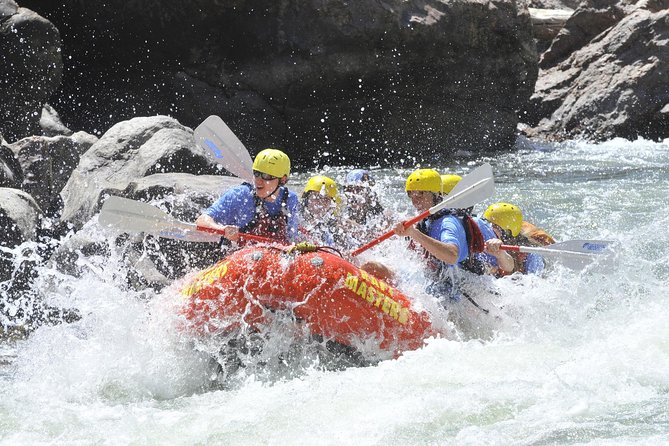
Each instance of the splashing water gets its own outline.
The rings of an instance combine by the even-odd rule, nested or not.
[[[496,196],[475,208],[480,213],[494,200],[519,204],[527,219],[546,229],[559,240],[599,239],[616,240],[616,267],[573,271],[557,266],[548,277],[523,276],[483,282],[497,292],[485,301],[504,317],[481,341],[448,322],[442,322],[455,331],[452,339],[430,339],[424,348],[371,366],[331,370],[318,366],[317,347],[300,346],[294,354],[303,360],[294,374],[281,372],[270,380],[261,371],[273,358],[262,357],[229,387],[212,386],[211,346],[195,344],[173,328],[178,324],[176,286],[160,293],[131,291],[120,278],[124,267],[118,257],[79,257],[83,273],[76,278],[45,267],[36,284],[53,302],[76,307],[83,318],[78,322],[37,329],[27,340],[0,343],[0,444],[256,444],[261,443],[320,444],[669,444],[669,326],[667,319],[669,266],[669,212],[669,142],[615,140],[600,144],[570,143],[544,147],[527,142],[518,152],[484,160],[435,167],[444,172],[465,174],[483,161],[492,163],[497,186]],[[402,273],[402,289],[429,309],[432,304],[422,290],[424,279],[401,240],[393,239],[370,252]],[[385,205],[398,220],[412,214],[401,184],[407,171],[378,170],[376,184]],[[271,350],[294,346],[293,333],[273,338]],[[344,171],[331,171],[333,178],[343,177]]]

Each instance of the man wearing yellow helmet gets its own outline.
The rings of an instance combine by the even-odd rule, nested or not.
[[[482,252],[484,243],[483,238],[475,222],[466,214],[456,215],[449,209],[445,209],[427,218],[416,225],[407,228],[401,223],[397,224],[394,229],[395,233],[401,236],[407,236],[424,249],[428,257],[430,267],[435,273],[435,282],[427,291],[436,295],[447,295],[453,300],[460,300],[460,295],[455,288],[453,281],[453,266],[459,266],[479,274],[483,272],[483,268],[472,253]],[[406,180],[405,189],[416,210],[422,212],[430,208],[442,201],[442,179],[438,172],[432,169],[420,169],[413,172]]]
[[[429,253],[437,259],[449,265],[454,265],[466,259],[468,254],[466,235],[461,222],[452,215],[439,213],[423,221],[422,227],[412,226],[406,229],[402,223],[398,223],[394,229],[395,233],[401,236],[407,236],[418,243]],[[442,186],[441,177],[438,172],[432,169],[418,169],[410,174],[405,183],[405,190],[413,205],[421,213],[439,203],[442,199]]]
[[[484,218],[491,223],[494,232],[497,238],[486,242],[486,252],[495,253],[503,243],[524,246],[542,246],[554,243],[554,239],[544,231],[529,223],[524,221],[521,209],[512,204],[500,202],[489,206],[483,214]],[[539,274],[544,268],[544,260],[536,254],[514,253],[508,253],[514,262],[512,270],[504,269],[497,270],[497,275],[501,276],[515,272]]]
[[[290,172],[290,159],[283,151],[269,148],[262,151],[256,156],[253,164],[254,184],[244,183],[228,190],[195,221],[197,225],[223,230],[225,238],[232,241],[238,241],[240,232],[272,238],[281,242],[291,242],[296,240],[298,224],[298,200],[296,194],[288,190],[286,186]]]
[[[479,273],[486,273],[496,275],[500,272],[511,274],[509,273],[513,272],[514,264],[513,259],[510,254],[500,249],[501,243],[494,232],[491,224],[486,220],[473,215],[473,206],[463,210],[459,210],[458,213],[470,215],[478,227],[483,237],[485,244],[485,248],[483,253],[474,253],[479,269]],[[453,174],[442,174],[442,193],[448,196],[463,177]]]

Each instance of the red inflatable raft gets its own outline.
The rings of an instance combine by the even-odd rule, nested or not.
[[[288,252],[279,248],[254,246],[237,251],[218,263],[194,276],[181,290],[187,300],[184,313],[190,324],[200,333],[230,331],[246,325],[260,330],[274,310],[291,310],[296,320],[308,324],[311,332],[353,347],[363,344],[394,354],[422,347],[424,339],[435,334],[429,314],[415,309],[409,299],[399,291],[334,254],[325,251],[307,252]]]

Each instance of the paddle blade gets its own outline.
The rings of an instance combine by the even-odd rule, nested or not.
[[[446,208],[465,209],[489,198],[494,194],[495,189],[492,168],[490,164],[486,163],[477,168],[461,179],[445,199],[441,202],[430,209],[430,214],[434,214],[439,211]]]
[[[97,221],[103,226],[114,227],[128,233],[145,233],[160,237],[184,241],[201,242],[218,242],[221,236],[198,232],[195,225],[178,221],[155,206],[125,198],[111,195],[104,203]]]
[[[567,251],[584,253],[587,254],[606,254],[610,253],[610,248],[614,242],[601,240],[571,240],[545,246],[546,249]]]
[[[612,268],[614,265],[614,254],[611,248],[613,242],[601,240],[571,240],[541,247],[531,247],[502,245],[501,249],[512,251],[537,254],[543,257],[553,258],[559,261],[559,263],[571,269],[578,270],[583,269],[589,265],[596,263],[601,268]]]
[[[104,226],[112,226],[126,231],[135,232],[152,232],[160,229],[174,220],[171,216],[156,207],[152,206],[148,204],[125,198],[116,196],[111,196],[104,202],[98,218],[99,223]]]
[[[248,182],[253,183],[254,178],[252,168],[253,162],[246,148],[220,117],[213,115],[203,121],[194,131],[194,136],[196,143],[207,151],[215,162],[222,165],[227,171]]]

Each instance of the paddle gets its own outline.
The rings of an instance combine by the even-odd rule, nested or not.
[[[103,205],[98,220],[103,226],[113,226],[130,233],[145,233],[165,238],[194,242],[218,242],[223,231],[180,221],[152,205],[117,196],[110,196]],[[240,239],[269,243],[274,243],[272,239],[239,232]]]
[[[244,180],[252,184],[254,183],[253,168],[252,170],[253,162],[246,148],[219,116],[212,115],[205,119],[194,131],[194,136],[196,143],[210,154],[215,162],[220,164],[231,173]]]
[[[445,208],[457,208],[462,209],[470,207],[490,197],[494,192],[494,182],[491,165],[486,163],[476,169],[461,179],[448,196],[443,201],[413,218],[403,222],[404,227],[407,228]],[[356,256],[394,235],[394,231],[391,230],[366,244],[352,252],[350,256]]]
[[[534,253],[546,257],[553,257],[559,259],[562,264],[569,268],[579,270],[596,261],[605,266],[611,266],[612,262],[611,256],[612,252],[608,247],[614,242],[598,240],[573,240],[553,244],[542,247],[530,247],[510,245],[502,245],[500,248],[507,251],[526,253]]]

